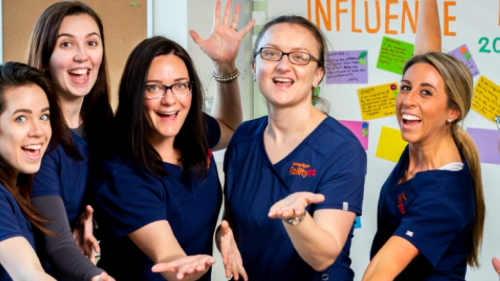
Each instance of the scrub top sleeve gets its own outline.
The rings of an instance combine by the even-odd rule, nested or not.
[[[217,145],[220,139],[221,133],[220,127],[219,124],[216,119],[211,116],[207,114],[205,114],[206,118],[208,132],[208,136],[209,146],[212,149]]]
[[[22,229],[21,229],[14,213],[14,208],[13,204],[12,199],[9,200],[5,194],[0,194],[0,242],[13,237],[23,236],[24,237]]]
[[[153,179],[144,178],[130,170],[115,170],[111,175],[109,180],[100,187],[96,195],[96,204],[102,213],[102,219],[116,237],[122,237],[152,222],[163,220],[167,220],[167,209],[165,189],[159,181],[157,182]]]
[[[366,170],[366,153],[360,145],[350,145],[327,156],[328,161],[324,167],[325,171],[320,182],[316,192],[325,196],[325,201],[316,205],[315,209],[338,209],[353,212],[361,216]]]
[[[439,195],[433,194],[421,194],[411,203],[402,219],[400,224],[393,235],[398,236],[408,241],[415,246],[424,257],[435,267],[450,245],[464,227],[461,218],[463,217],[452,205]]]
[[[57,148],[49,154],[43,157],[41,165],[39,171],[35,174],[34,179],[31,197],[46,196],[62,196],[60,188],[59,173],[60,169],[59,165],[59,161],[57,161]]]

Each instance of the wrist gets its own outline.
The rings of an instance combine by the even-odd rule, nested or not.
[[[307,214],[307,210],[306,212],[305,210],[303,215],[292,218],[286,219],[281,219],[285,222],[293,226],[297,226],[299,224],[303,221]]]
[[[236,65],[235,61],[231,61],[233,62],[225,63],[214,62],[214,71],[217,75],[221,76],[225,76],[229,75],[235,71],[236,69]]]

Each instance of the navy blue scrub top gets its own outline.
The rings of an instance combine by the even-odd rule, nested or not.
[[[70,225],[73,228],[86,205],[83,201],[87,185],[90,167],[89,161],[90,153],[89,146],[86,140],[77,135],[71,131],[72,136],[80,154],[85,160],[76,160],[68,156],[64,150],[60,145],[47,155],[44,155],[40,169],[35,175],[31,197],[46,196],[60,196],[63,200]]]
[[[16,201],[4,185],[0,184],[0,242],[15,237],[22,237],[26,238],[35,251],[34,237],[31,224],[25,217]],[[11,278],[2,265],[0,265],[0,281],[8,281],[12,280]]]
[[[465,280],[467,265],[467,256],[472,249],[473,243],[471,231],[474,217],[474,199],[473,182],[468,165],[464,160],[463,169],[459,171],[439,170],[431,170],[417,173],[414,178],[398,185],[398,183],[408,168],[409,160],[408,146],[403,153],[398,163],[383,186],[379,198],[377,231],[372,245],[371,256],[372,259],[392,235],[405,239],[417,248],[420,253],[395,280]]]
[[[116,157],[103,163],[107,179],[100,185],[96,185],[96,213],[98,217],[102,238],[101,243],[102,257],[97,265],[117,280],[165,280],[160,274],[151,272],[154,262],[141,251],[127,235],[154,221],[167,220],[177,240],[182,248],[188,256],[201,254],[212,255],[213,236],[222,202],[222,191],[214,158],[210,156],[210,165],[207,178],[203,181],[193,179],[189,173],[184,173],[179,166],[168,163],[163,163],[163,168],[168,172],[170,176],[158,177],[154,176],[145,171],[134,159]],[[207,120],[209,132],[209,142],[212,149],[218,142],[220,137],[220,129],[218,123],[211,117],[207,116]],[[210,281],[211,270],[198,280]]]
[[[308,206],[307,211],[313,216],[315,210],[326,209],[338,209],[352,212],[361,215],[366,165],[366,153],[357,138],[346,128],[332,117],[328,117],[287,156],[274,165],[270,161],[264,148],[263,135],[269,119],[265,117],[243,123],[236,131],[226,152],[224,166],[226,180],[225,185],[226,212],[228,212],[244,266],[250,280],[295,280],[299,281],[318,280],[353,280],[354,274],[350,267],[349,253],[353,231],[352,227],[343,249],[334,264],[322,272],[317,272],[298,255],[280,219],[272,219],[268,217],[269,210],[275,203],[293,193],[303,191],[324,194],[325,202]]]

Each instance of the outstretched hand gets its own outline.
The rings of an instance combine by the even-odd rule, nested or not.
[[[211,266],[215,263],[215,259],[208,255],[198,255],[194,256],[188,256],[182,257],[170,262],[164,263],[158,263],[152,267],[152,271],[157,273],[166,272],[171,272],[175,273],[178,280],[182,280],[186,277],[196,276],[198,278],[205,274]]]
[[[188,30],[194,42],[201,48],[201,50],[205,53],[217,64],[233,64],[237,56],[241,40],[250,30],[253,26],[256,20],[251,20],[243,29],[238,31],[237,28],[239,20],[241,5],[237,4],[234,10],[232,21],[230,23],[232,0],[227,0],[224,12],[222,23],[221,22],[220,8],[221,4],[219,0],[216,2],[214,10],[214,21],[212,31],[210,37],[206,40],[202,39],[195,30]]]
[[[219,245],[221,254],[223,259],[223,263],[225,268],[226,278],[231,278],[229,277],[234,276],[234,280],[239,280],[240,274],[244,281],[248,281],[248,277],[243,265],[242,259],[233,235],[233,233],[227,221],[223,220],[220,227],[220,238]]]
[[[497,259],[496,257],[492,259],[493,266],[495,270],[499,276],[500,279],[500,260],[499,262],[498,257]]]
[[[296,192],[277,202],[271,207],[268,215],[270,218],[274,218],[289,219],[301,216],[306,212],[306,208],[309,204],[313,204],[323,202],[326,198],[321,194],[317,194],[309,192]]]
[[[80,250],[84,255],[88,257],[90,261],[96,264],[94,253],[94,249],[98,254],[100,251],[99,243],[93,234],[93,208],[89,205],[87,205],[84,212],[81,214],[77,225],[73,231],[73,237]]]

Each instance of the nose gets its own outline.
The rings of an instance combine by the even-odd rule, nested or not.
[[[43,132],[41,121],[36,119],[30,122],[30,129],[28,133],[28,136],[34,138],[39,138],[43,136],[44,134],[44,130]]]
[[[415,105],[417,96],[418,94],[418,90],[411,90],[409,93],[403,96],[403,103],[406,107],[410,107],[414,105]],[[400,96],[399,94],[398,97]]]
[[[173,95],[173,91],[170,87],[170,89],[167,89],[164,95],[161,99],[161,101],[163,104],[170,105],[175,104],[177,100],[174,94]]]
[[[86,51],[85,47],[80,45],[77,49],[77,52],[74,57],[75,61],[82,62],[87,60],[88,58],[87,49]]]
[[[281,58],[278,62],[278,69],[284,71],[289,70],[292,66],[291,62],[290,61],[289,54],[283,54]],[[286,59],[285,57],[286,55]]]

